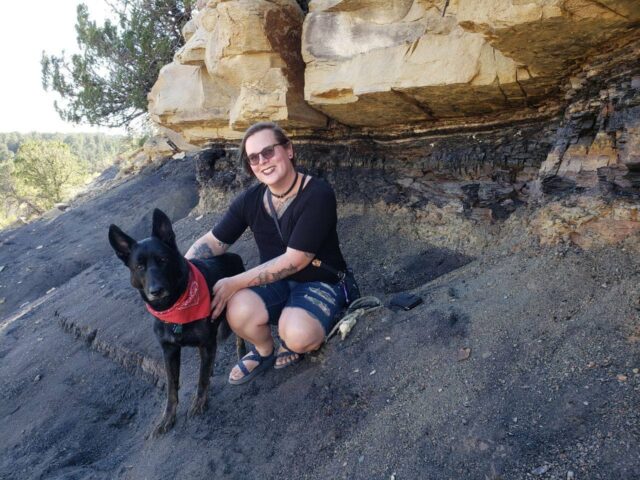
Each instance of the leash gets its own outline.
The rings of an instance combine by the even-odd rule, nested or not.
[[[366,313],[376,310],[383,307],[382,301],[374,296],[365,296],[367,297],[362,297],[352,302],[347,309],[344,317],[334,326],[325,339],[325,345],[333,335],[339,330],[343,340],[355,325],[360,317]]]

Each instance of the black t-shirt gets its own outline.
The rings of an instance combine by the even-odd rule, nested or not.
[[[234,199],[225,215],[211,231],[218,240],[232,245],[242,234],[248,226],[253,233],[258,247],[261,264],[285,253],[287,246],[297,250],[315,254],[316,258],[337,270],[345,271],[346,265],[340,249],[336,228],[337,222],[337,207],[334,191],[327,183],[313,176],[287,208],[279,219],[281,231],[286,245],[281,239],[273,219],[263,202],[266,185],[258,184],[251,187]],[[324,269],[309,264],[306,268],[286,278],[298,281],[322,281],[336,283],[337,277]]]

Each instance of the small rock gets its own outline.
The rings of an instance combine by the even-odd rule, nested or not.
[[[386,342],[387,341],[390,341],[391,339],[391,337],[387,337],[389,336],[385,337]]]
[[[40,245],[34,248],[37,250],[42,249],[43,247],[43,245]]]
[[[48,294],[54,291],[55,289],[56,291],[56,287],[54,287],[50,288],[50,289],[46,291],[46,294]]]
[[[1,304],[5,303],[6,299],[3,297],[1,298],[0,299],[0,304]]]
[[[547,465],[544,465],[533,469],[531,473],[535,475],[542,475],[547,472],[549,468]]]
[[[575,475],[573,471],[567,471],[566,480],[573,480],[575,479]]]
[[[622,382],[626,382],[628,378],[626,375],[622,374],[618,374],[616,378],[617,378],[618,381]]]
[[[204,215],[200,215],[194,219],[196,220],[197,221],[198,221],[202,219]]]
[[[594,362],[592,361],[587,364],[587,368],[591,369],[596,367],[598,365]]]
[[[371,371],[369,375],[373,375],[377,372],[376,371],[375,369]]]
[[[35,382],[33,383],[38,382],[41,380],[42,376],[39,374],[37,375],[36,376],[33,381]]]
[[[462,361],[467,360],[470,356],[471,350],[472,349],[468,347],[464,347],[460,349],[459,348],[457,355],[457,359],[458,361]]]
[[[2,272],[5,268],[4,264],[3,266],[2,264],[0,267],[0,272]]]
[[[635,368],[632,370],[634,374],[638,374],[640,373],[640,369],[636,368]]]
[[[363,455],[359,457],[358,460],[359,463],[363,463],[364,459],[364,456]]]
[[[359,373],[360,370],[358,369],[354,369],[353,372],[355,373]]]

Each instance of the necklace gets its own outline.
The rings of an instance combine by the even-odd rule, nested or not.
[[[280,199],[281,199],[287,196],[293,189],[297,182],[298,178],[298,174],[297,171],[293,182],[286,192],[282,194],[278,194],[274,193],[269,189],[270,194],[274,197]]]

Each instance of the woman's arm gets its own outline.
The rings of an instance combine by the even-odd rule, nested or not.
[[[210,231],[194,242],[185,255],[187,259],[199,258],[202,259],[211,258],[215,256],[220,255],[226,252],[230,245],[226,244],[215,237],[211,231]]]
[[[220,280],[215,284],[213,289],[214,297],[212,303],[212,317],[214,318],[220,315],[228,300],[240,289],[272,283],[287,277],[305,268],[314,258],[315,254],[289,248],[288,247],[285,253],[236,276],[224,278]]]

